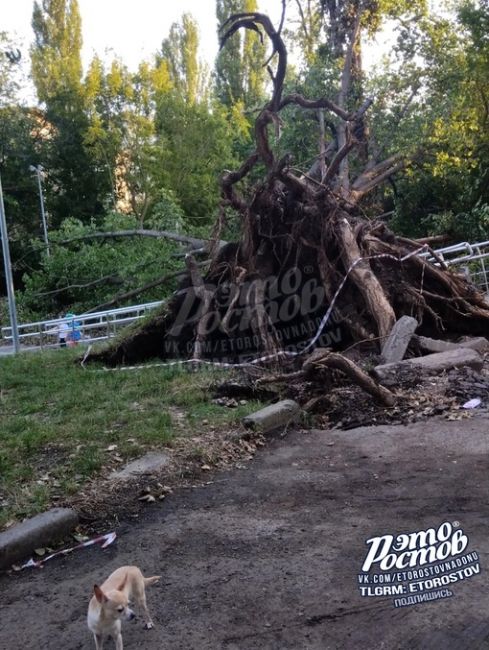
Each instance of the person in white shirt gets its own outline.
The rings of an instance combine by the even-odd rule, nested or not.
[[[68,321],[73,319],[73,314],[68,313],[65,317],[68,320],[63,320],[55,327],[49,330],[45,330],[47,334],[58,334],[58,343],[60,348],[63,348],[67,346],[67,341],[69,340],[70,334],[72,328]]]

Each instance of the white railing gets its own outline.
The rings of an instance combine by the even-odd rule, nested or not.
[[[162,300],[143,304],[87,314],[77,315],[73,319],[76,323],[76,330],[80,332],[81,337],[80,342],[89,343],[108,339],[116,335],[120,329],[143,317],[150,311],[162,305]],[[61,318],[27,323],[18,325],[20,345],[39,348],[49,348],[58,346],[58,337],[57,328],[62,324],[67,322],[70,328],[72,319]],[[11,344],[12,336],[10,327],[2,327],[0,344]]]
[[[485,293],[489,293],[489,241],[485,241],[472,244],[465,242],[439,249],[435,251],[438,257],[442,259],[449,267],[458,266],[462,269],[466,270],[472,282]],[[435,259],[427,252],[422,256],[426,256],[432,263],[437,263]]]

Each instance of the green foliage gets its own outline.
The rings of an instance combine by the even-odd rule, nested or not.
[[[228,120],[226,111],[216,104],[211,112],[205,104],[191,104],[170,93],[159,96],[156,113],[156,133],[165,143],[166,158],[163,173],[163,186],[173,190],[188,218],[189,224],[204,225],[213,222],[219,199],[219,177],[224,169],[233,167],[235,161],[232,150],[233,132]]]
[[[38,140],[35,136],[37,117],[34,112],[14,104],[0,108],[0,171],[2,178],[5,208],[9,230],[9,235],[13,248],[17,248],[22,241],[40,232],[40,223],[39,198],[36,178],[28,168],[32,165],[36,165],[39,161],[37,149]]]
[[[24,290],[18,293],[19,311],[23,320],[52,317],[56,317],[68,310],[80,314],[110,300],[115,296],[138,288],[181,268],[181,262],[173,255],[182,248],[177,244],[168,240],[145,237],[134,237],[80,240],[68,242],[74,238],[83,237],[95,232],[137,229],[139,224],[134,216],[109,213],[101,226],[93,222],[88,225],[72,218],[64,221],[56,233],[51,236],[51,256],[42,255],[40,268],[24,275]],[[153,216],[147,225],[154,229],[166,229],[169,223],[183,222],[182,212],[168,193],[163,193]],[[163,299],[176,287],[176,279],[169,279],[167,283],[121,301],[120,305]]]
[[[157,58],[158,65],[166,64],[173,87],[180,98],[186,102],[192,104],[206,99],[208,90],[208,75],[206,67],[198,60],[198,54],[199,38],[197,25],[190,14],[184,13],[180,22],[171,25],[169,36],[163,40],[161,51]]]
[[[428,235],[449,234],[455,241],[467,241],[472,243],[489,240],[489,204],[478,204],[467,212],[456,214],[450,211],[429,215],[425,218],[423,224]]]
[[[475,228],[473,221],[480,212],[477,206],[489,203],[488,163],[489,159],[488,119],[486,90],[489,80],[489,49],[487,40],[479,38],[479,27],[489,15],[489,7],[465,1],[459,5],[459,11],[449,18],[423,14],[411,25],[400,30],[395,52],[398,60],[373,81],[372,91],[380,98],[373,122],[374,131],[388,154],[401,150],[415,155],[415,164],[396,184],[394,198],[396,216],[392,225],[402,233],[420,236],[426,233],[426,228],[436,224],[438,229],[444,225],[456,237],[462,234],[484,232],[484,225]]]
[[[323,30],[325,25],[324,14],[326,3],[322,4],[316,0],[304,0],[298,4],[299,10],[296,17],[290,20],[286,25],[284,32],[284,36],[287,40],[290,46],[296,50],[301,59],[302,67],[309,68],[315,63],[318,51],[324,48],[324,40],[326,36]]]
[[[40,101],[48,103],[71,90],[76,93],[80,90],[82,73],[81,52],[82,43],[81,30],[81,21],[77,0],[43,0],[42,4],[34,2],[32,25],[35,37],[35,44],[31,50],[32,73]]]

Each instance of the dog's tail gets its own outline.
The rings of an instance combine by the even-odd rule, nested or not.
[[[148,586],[156,583],[160,580],[161,576],[151,576],[153,577],[144,578],[144,582],[145,586]]]

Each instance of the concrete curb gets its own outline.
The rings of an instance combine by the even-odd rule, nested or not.
[[[156,474],[167,468],[171,461],[171,457],[168,453],[154,452],[149,452],[129,463],[123,469],[111,473],[108,478],[111,481],[121,481],[128,480],[148,475]]]
[[[254,413],[243,418],[242,422],[245,427],[254,431],[264,433],[288,424],[292,421],[297,420],[300,414],[300,407],[294,400],[283,400],[268,406]]]
[[[49,544],[61,539],[75,528],[78,523],[78,515],[74,510],[67,508],[54,508],[25,521],[0,534],[0,569],[7,569],[14,563],[27,557],[35,549]]]

